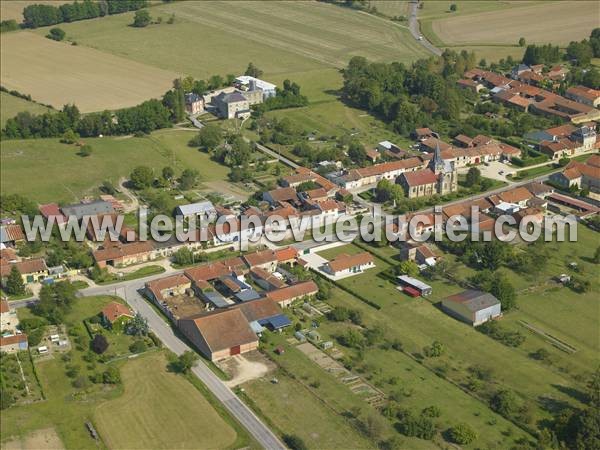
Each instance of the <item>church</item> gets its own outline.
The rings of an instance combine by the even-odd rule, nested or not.
[[[440,149],[438,144],[435,150],[434,155],[427,168],[418,171],[402,173],[396,180],[398,184],[402,185],[408,198],[426,197],[436,194],[443,195],[454,192],[458,189],[458,175],[454,162],[442,158]]]

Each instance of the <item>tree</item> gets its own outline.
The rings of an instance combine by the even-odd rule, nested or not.
[[[520,47],[524,47],[526,45],[526,41],[524,37],[521,37],[518,42],[518,44]]]
[[[174,253],[173,258],[173,262],[181,266],[191,265],[195,262],[194,253],[187,247],[182,247]]]
[[[180,189],[184,190],[188,190],[196,186],[199,179],[199,172],[194,169],[184,169],[181,175],[179,183]]]
[[[417,264],[413,261],[402,261],[397,267],[397,273],[403,275],[407,275],[411,277],[416,277],[419,273],[419,268]]]
[[[465,184],[469,187],[479,184],[481,180],[481,171],[476,167],[471,167],[468,171],[466,176],[466,180]]]
[[[455,443],[461,445],[467,445],[473,442],[477,437],[476,433],[468,424],[464,423],[460,423],[448,429],[448,435],[450,440]]]
[[[51,324],[58,324],[62,323],[64,315],[70,311],[77,298],[77,288],[68,281],[62,281],[51,284],[47,284],[42,287],[39,294],[39,301],[33,306],[33,312],[37,315],[46,318]]]
[[[96,334],[93,339],[90,345],[92,349],[92,350],[98,354],[102,354],[108,349],[109,345],[109,344],[105,336],[101,334]]]
[[[259,78],[263,75],[263,71],[261,70],[257,67],[251,62],[250,62],[245,72],[245,75],[250,76],[257,78]]]
[[[183,353],[172,363],[172,367],[176,373],[188,373],[194,365],[198,360],[199,358],[197,354],[193,352],[188,350]]]
[[[107,369],[102,375],[102,382],[105,384],[119,384],[121,381],[120,373],[118,369],[114,366],[110,365]]]
[[[134,20],[132,26],[140,28],[140,27],[144,27],[148,26],[151,22],[151,17],[148,11],[146,10],[137,10],[134,16]]]
[[[354,162],[358,165],[363,165],[367,158],[367,154],[365,149],[363,145],[359,142],[354,140],[349,144],[348,153],[348,157]]]
[[[146,336],[149,331],[149,327],[147,319],[138,312],[127,324],[126,329],[126,333],[131,335],[138,336]]]
[[[508,311],[516,307],[516,292],[513,286],[507,278],[503,277],[494,277],[491,286],[490,293],[496,297],[500,301],[502,309],[505,311]]]
[[[167,180],[171,180],[174,176],[175,172],[173,168],[169,166],[167,166],[162,169],[162,176]]]
[[[190,141],[189,145],[192,146],[201,148],[205,150],[213,150],[219,145],[220,145],[223,139],[221,128],[216,125],[209,124],[202,128],[196,136]]]
[[[457,10],[457,5],[455,4],[451,4],[450,7],[450,11],[452,12],[456,12]]]
[[[9,295],[23,295],[26,291],[24,283],[21,274],[16,266],[17,265],[12,265],[10,272],[4,287],[6,291]]]
[[[65,38],[66,34],[65,31],[60,28],[56,27],[50,29],[48,34],[45,36],[48,38],[57,41],[61,41]]]
[[[558,163],[560,167],[564,167],[569,164],[570,160],[568,157],[563,157],[559,159]]]
[[[136,341],[132,343],[129,347],[130,352],[138,354],[143,352],[147,350],[147,346],[145,342],[142,340],[136,340]]]
[[[133,184],[134,188],[142,190],[151,186],[154,180],[154,175],[152,169],[145,166],[138,166],[131,172],[130,179]]]
[[[300,437],[296,435],[284,434],[283,436],[283,440],[288,447],[292,450],[308,450],[308,447]]]
[[[519,412],[520,408],[520,404],[519,400],[516,395],[512,392],[507,390],[503,390],[498,392],[491,398],[490,402],[490,406],[493,410],[508,418],[516,417],[514,416]]]

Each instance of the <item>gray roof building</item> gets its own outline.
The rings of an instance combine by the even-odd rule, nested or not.
[[[61,208],[63,214],[68,217],[71,216],[75,216],[79,220],[85,216],[89,216],[106,214],[110,214],[115,212],[112,204],[109,202],[101,200],[97,200],[89,203],[82,203],[66,206]]]
[[[499,300],[491,294],[482,291],[470,289],[450,296],[442,300],[442,308],[450,315],[460,320],[475,326],[479,325],[491,319],[501,316],[501,304]]]

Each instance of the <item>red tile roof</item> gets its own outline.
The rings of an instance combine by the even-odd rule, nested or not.
[[[412,172],[406,172],[401,175],[406,181],[409,186],[418,186],[432,184],[437,182],[437,176],[429,169],[425,169]]]
[[[152,291],[156,297],[160,299],[162,297],[161,292],[167,289],[173,288],[190,283],[190,279],[183,274],[177,274],[175,275],[169,276],[148,282],[146,284],[146,288]]]
[[[25,240],[25,236],[22,229],[20,225],[16,224],[10,224],[2,227],[8,242],[9,241],[14,241],[16,242]]]
[[[0,313],[6,313],[10,311],[10,308],[7,300],[0,300]]]
[[[285,247],[287,248],[283,248],[275,250],[275,254],[278,262],[282,263],[293,260],[298,257],[298,252],[295,248],[291,247]]]
[[[5,336],[7,337],[0,336],[0,347],[2,347],[19,343],[27,342],[27,335],[25,334],[15,334],[17,335]]]
[[[285,287],[285,288],[275,290],[268,292],[265,296],[279,303],[289,301],[303,296],[307,296],[315,294],[318,292],[318,287],[314,281],[310,280]]]
[[[349,269],[349,268],[359,266],[365,265],[375,262],[371,254],[367,252],[363,252],[356,254],[352,255],[344,254],[338,255],[335,259],[331,260],[328,264],[332,271],[337,273],[338,272]]]
[[[103,308],[101,312],[106,319],[111,323],[115,321],[124,316],[129,317],[133,317],[133,313],[130,308],[120,303],[116,302],[111,302]]]
[[[275,252],[270,249],[255,252],[244,255],[243,258],[248,266],[252,268],[252,267],[277,262],[277,258]]]
[[[23,275],[32,274],[47,271],[47,266],[43,258],[33,258],[35,259],[24,260],[20,262],[6,264],[0,265],[0,276],[4,277],[9,275],[11,271],[13,265],[16,266],[22,276]]]

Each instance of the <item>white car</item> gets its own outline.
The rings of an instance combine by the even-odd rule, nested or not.
[[[422,41],[423,40],[423,36],[421,35],[420,34],[417,38],[417,40]]]

